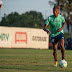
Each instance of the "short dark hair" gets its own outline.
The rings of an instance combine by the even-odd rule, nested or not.
[[[53,9],[59,9],[59,7],[58,6],[54,6]]]

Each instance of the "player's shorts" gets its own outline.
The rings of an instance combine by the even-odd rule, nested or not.
[[[64,39],[64,35],[65,34],[61,33],[60,34],[54,37],[51,37],[52,44],[54,44],[58,43],[60,39]]]

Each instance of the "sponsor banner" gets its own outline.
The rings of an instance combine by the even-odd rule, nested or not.
[[[0,47],[4,47],[8,48],[6,47],[11,48],[31,48],[44,49],[48,49],[49,45],[48,47],[49,43],[49,35],[46,35],[48,34],[41,29],[25,28],[21,28],[11,27],[10,28],[8,27],[1,27],[0,30],[0,44],[1,46]]]
[[[12,47],[15,48],[30,48],[31,43],[29,46],[30,35],[31,33],[29,32],[31,32],[29,28],[12,28],[12,36],[13,34]]]
[[[7,27],[0,27],[0,47],[3,48],[1,47],[7,48],[11,48],[11,29]]]
[[[30,40],[31,44],[31,47],[34,48],[47,49],[48,49],[48,44],[49,40],[48,42],[49,38],[49,35],[46,35],[48,34],[41,29],[31,29],[31,42]]]

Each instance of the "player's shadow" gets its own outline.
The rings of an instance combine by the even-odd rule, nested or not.
[[[0,69],[10,69],[21,70],[25,70],[30,71],[28,70],[33,71],[48,71],[49,72],[54,70],[48,68],[52,68],[52,66],[46,65],[34,65],[32,66],[27,66],[21,67],[23,68],[16,66],[18,67],[0,67]]]

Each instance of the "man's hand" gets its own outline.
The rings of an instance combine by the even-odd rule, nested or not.
[[[50,36],[51,32],[50,31],[44,28],[42,29],[48,33],[46,34],[49,34]]]
[[[58,28],[58,33],[62,31],[61,30],[64,28],[60,28],[59,30]]]
[[[65,21],[60,29],[58,29],[58,33],[62,31],[61,30],[64,28],[65,24]]]
[[[50,36],[51,32],[45,28],[49,25],[44,24],[44,27],[43,29],[46,33],[47,31],[47,35],[48,33]]]
[[[49,31],[46,33],[50,35],[52,33]]]
[[[65,21],[62,26],[58,31],[58,33],[64,28],[65,24]]]

